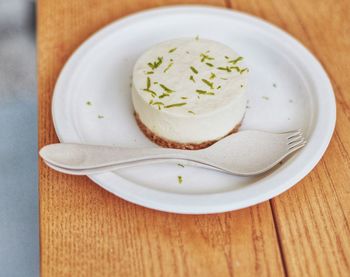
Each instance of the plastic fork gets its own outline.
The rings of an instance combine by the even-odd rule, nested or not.
[[[246,130],[226,137],[209,147],[201,150],[183,150],[163,148],[131,148],[64,143],[47,145],[40,150],[40,155],[45,161],[50,166],[54,169],[66,173],[79,175],[100,173],[124,167],[139,165],[144,163],[169,161],[176,160],[183,160],[214,169],[237,175],[256,175],[265,172],[273,167],[286,157],[304,146],[306,142],[301,129],[283,133],[275,133],[253,130]]]

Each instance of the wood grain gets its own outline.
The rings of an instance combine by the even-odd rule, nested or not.
[[[335,135],[325,156],[314,170],[296,186],[273,200],[247,209],[218,215],[196,216],[175,215],[150,210],[131,204],[112,195],[100,188],[84,177],[77,177],[60,174],[49,169],[40,161],[40,212],[41,270],[42,276],[284,276],[350,276],[350,270],[350,180],[350,95],[347,91],[350,86],[350,22],[350,1],[344,0],[335,1],[327,0],[314,1],[302,0],[269,1],[249,0],[168,1],[164,0],[73,0],[38,0],[38,76],[39,98],[39,147],[49,143],[57,142],[51,119],[51,98],[55,82],[62,67],[74,50],[88,37],[103,26],[127,14],[156,6],[184,3],[200,3],[228,7],[259,16],[279,26],[297,38],[315,54],[330,75],[337,98],[337,123]]]
[[[233,1],[232,7],[244,11],[257,15],[279,26],[293,35],[311,50],[318,58],[330,76],[334,88],[337,101],[337,122],[335,134],[329,148],[324,157],[315,169],[302,181],[290,190],[271,201],[281,245],[282,254],[285,258],[286,271],[289,275],[298,276],[350,276],[350,230],[349,226],[350,216],[350,161],[349,157],[350,145],[350,95],[347,91],[350,86],[350,57],[349,53],[350,45],[350,1],[318,1],[317,5],[311,1],[284,1],[272,0],[269,5],[257,0],[249,0],[240,5],[241,1]]]
[[[228,276],[239,275],[280,276],[284,274],[277,238],[269,202],[244,210],[225,214],[206,216],[190,216],[169,214],[146,209],[126,202],[108,193],[91,182],[88,178],[63,175],[49,169],[40,161],[40,207],[41,271],[43,276]],[[106,24],[122,16],[145,8],[182,2],[176,1],[67,1],[40,1],[38,12],[39,108],[39,146],[58,141],[52,125],[50,106],[54,84],[63,65],[75,48],[94,32]],[[202,1],[202,3],[224,6],[224,1]]]

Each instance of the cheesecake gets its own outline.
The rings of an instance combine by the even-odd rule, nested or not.
[[[160,43],[150,48],[139,57],[134,66],[132,81],[132,100],[134,108],[136,121],[143,133],[151,140],[159,145],[164,147],[195,150],[207,147],[224,137],[238,130],[245,114],[246,106],[246,94],[248,69],[244,63],[244,58],[229,47],[219,42],[196,37],[176,39]]]

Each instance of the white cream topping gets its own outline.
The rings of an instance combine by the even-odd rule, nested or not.
[[[230,48],[220,43],[209,40],[191,38],[193,39],[178,39],[161,43],[148,50],[139,58],[134,67],[133,76],[132,98],[135,109],[143,123],[152,131],[163,138],[182,143],[198,143],[209,140],[217,139],[225,135],[231,130],[242,120],[246,106],[246,98],[245,94],[247,78],[247,70],[241,58]]]

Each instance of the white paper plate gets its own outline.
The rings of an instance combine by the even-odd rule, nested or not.
[[[139,147],[154,145],[139,130],[133,118],[133,111],[130,95],[130,77],[133,65],[139,55],[149,47],[159,42],[173,38],[198,36],[219,41],[228,45],[244,56],[250,69],[249,91],[249,105],[242,129],[256,129],[280,132],[300,128],[305,130],[308,141],[307,146],[280,166],[262,176],[250,177],[239,177],[204,169],[187,166],[183,168],[175,164],[163,164],[124,169],[114,172],[89,176],[95,182],[112,193],[131,202],[147,207],[170,212],[195,214],[223,212],[247,207],[269,199],[283,192],[301,180],[318,162],[328,146],[334,129],[336,116],[334,95],[329,79],[320,64],[308,50],[288,34],[270,24],[249,15],[218,8],[195,6],[178,6],[151,10],[139,13],[117,21],[104,28],[89,39],[73,54],[62,71],[55,87],[52,110],[54,123],[59,139],[63,142],[70,142]],[[183,176],[183,183],[179,184],[177,179],[179,175]],[[92,102],[91,106],[86,105],[87,100]],[[98,118],[99,114],[105,118]]]

